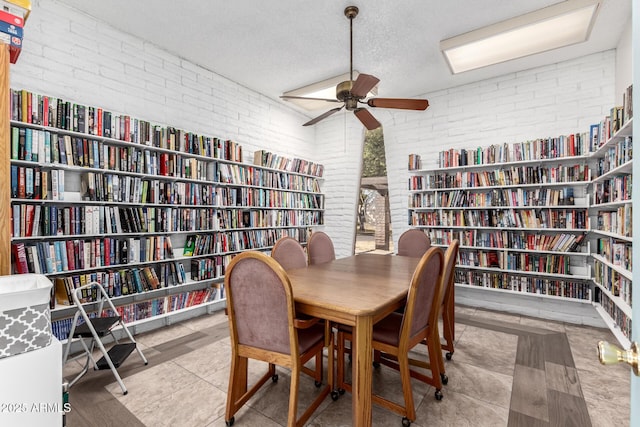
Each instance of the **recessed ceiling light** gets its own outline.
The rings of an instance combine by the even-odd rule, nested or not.
[[[451,70],[455,74],[562,47],[586,41],[589,36],[599,8],[599,2],[592,0],[568,0],[563,2],[441,41],[440,46]]]

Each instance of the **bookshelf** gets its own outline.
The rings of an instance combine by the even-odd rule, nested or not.
[[[434,245],[447,247],[454,238],[461,242],[454,281],[458,287],[480,288],[493,291],[532,295],[579,303],[589,303],[592,299],[590,243],[585,237],[590,227],[589,215],[591,170],[589,163],[589,138],[585,133],[513,144],[504,144],[470,150],[447,150],[439,154],[439,168],[421,169],[419,156],[411,155],[409,159],[409,183],[408,220],[410,226],[425,229]]]
[[[631,343],[632,305],[632,224],[631,220],[632,210],[631,185],[632,171],[632,119],[626,120],[622,119],[621,124],[610,126],[611,118],[598,126],[606,130],[598,132],[600,143],[592,154],[594,173],[591,190],[594,202],[590,208],[593,217],[591,233],[595,242],[592,251],[594,269],[593,280],[595,284],[594,304],[597,310],[622,345],[626,348]]]
[[[10,152],[12,273],[16,274],[30,272],[46,274],[55,284],[56,293],[52,309],[53,327],[58,339],[65,339],[75,310],[69,297],[70,291],[90,281],[98,281],[107,289],[122,316],[138,331],[148,328],[154,320],[167,324],[177,319],[223,308],[225,302],[223,283],[225,267],[234,255],[246,250],[268,250],[284,235],[292,236],[304,244],[311,228],[324,224],[324,197],[320,188],[323,166],[299,159],[290,159],[263,151],[255,157],[259,165],[242,163],[242,147],[235,142],[209,137],[58,99],[17,90],[11,92]],[[91,309],[94,296],[85,294],[84,303]]]

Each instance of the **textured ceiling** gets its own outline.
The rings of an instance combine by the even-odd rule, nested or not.
[[[354,69],[377,76],[380,80],[378,97],[412,97],[435,90],[480,80],[507,73],[561,61],[616,47],[621,33],[631,15],[631,0],[603,0],[589,42],[457,75],[451,74],[439,49],[440,40],[556,3],[552,0],[454,0],[442,1],[404,0],[397,2],[386,0],[353,1],[349,0],[281,0],[269,2],[241,0],[195,0],[179,2],[172,0],[111,0],[107,1],[59,0],[121,30],[154,43],[164,49],[274,99],[284,92],[349,71],[349,22],[343,13],[345,7],[352,4],[359,6],[360,12],[354,23]]]

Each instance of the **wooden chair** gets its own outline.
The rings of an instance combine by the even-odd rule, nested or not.
[[[416,257],[422,257],[427,250],[431,247],[431,243],[430,239],[426,233],[419,229],[409,229],[400,236],[398,240],[398,246],[397,255],[401,256]]]
[[[443,293],[444,295],[442,308],[443,336],[446,342],[442,345],[442,349],[447,351],[446,356],[447,360],[451,360],[454,352],[455,328],[455,267],[458,255],[459,245],[459,240],[455,239],[451,243],[445,254],[444,268],[445,270],[445,279]]]
[[[278,240],[271,251],[271,257],[277,261],[284,269],[286,271],[294,269],[307,267],[307,255],[304,250],[304,249],[297,240],[289,236],[285,236]]]
[[[308,242],[307,246],[309,265],[326,263],[336,259],[334,247],[332,240],[325,232],[313,232]]]
[[[432,363],[430,367],[431,373],[430,377],[410,369],[409,350],[425,340],[427,341],[430,360],[442,359],[437,321],[442,301],[443,269],[443,251],[437,247],[432,247],[424,254],[415,270],[410,284],[404,313],[392,313],[374,325],[373,332],[373,349],[382,352],[381,363],[400,370],[404,400],[404,406],[374,394],[371,398],[374,402],[403,416],[403,425],[408,426],[415,419],[416,415],[410,379],[412,376],[436,388],[435,396],[438,400],[442,399],[442,382],[440,373],[441,363]],[[338,367],[337,382],[340,389],[351,390],[351,386],[344,381],[344,371],[345,341],[352,341],[352,328],[341,325],[338,328]]]
[[[235,413],[270,379],[277,383],[276,365],[291,369],[291,379],[287,426],[302,426],[330,392],[333,385],[333,373],[329,370],[328,383],[301,416],[296,419],[300,371],[314,376],[316,386],[320,388],[322,381],[323,348],[326,341],[326,328],[317,323],[317,319],[301,320],[296,318],[291,285],[285,270],[272,258],[260,252],[248,251],[236,256],[228,266],[225,277],[232,355],[225,419],[227,426],[233,426]],[[248,358],[268,362],[268,371],[248,390]],[[333,365],[333,343],[329,340],[329,365]],[[303,365],[315,356],[315,369],[311,370]]]

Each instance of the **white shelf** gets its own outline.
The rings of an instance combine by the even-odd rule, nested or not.
[[[615,265],[611,262],[600,255],[596,254],[592,254],[592,257],[606,266],[612,269],[622,275],[626,278],[630,280],[632,280],[633,279],[632,272],[628,270],[621,266],[617,266]]]
[[[505,162],[477,165],[470,165],[451,167],[419,169],[408,171],[413,174],[421,174],[437,172],[462,171],[485,169],[499,169],[503,167],[520,166],[527,166],[551,163],[564,163],[577,161],[578,162],[583,162],[589,159],[589,155],[583,155],[581,156],[571,156],[542,159],[530,159],[518,161]]]
[[[607,141],[591,154],[591,157],[596,158],[604,157],[607,150],[619,141],[623,139],[628,136],[632,136],[633,130],[633,119],[630,119]]]
[[[465,246],[461,245],[458,249],[479,250],[487,251],[506,252],[531,253],[537,254],[542,253],[550,254],[563,255],[576,256],[587,257],[591,255],[589,252],[578,252],[558,251],[548,250],[528,249],[508,248],[504,247],[500,248],[496,247],[472,246]],[[431,244],[435,246],[446,248],[448,247],[448,245],[440,244]]]
[[[539,206],[487,206],[465,207],[448,206],[444,207],[440,206],[432,207],[409,207],[408,209],[416,211],[450,210],[497,210],[520,209],[585,209],[585,210],[589,208],[589,206],[569,205],[543,205]]]
[[[631,343],[628,337],[624,334],[620,328],[602,306],[598,303],[593,303],[597,311],[600,315],[620,344],[620,345],[626,349],[630,347]]]
[[[560,296],[529,292],[523,291],[519,291],[508,289],[502,289],[498,288],[488,287],[477,285],[471,285],[463,283],[455,283],[455,286],[461,288],[480,289],[485,290],[491,292],[497,292],[504,293],[527,296],[528,297],[536,297],[562,301],[569,301],[584,304],[592,304],[591,299],[583,299]]]
[[[623,236],[616,233],[602,230],[600,230],[592,229],[587,231],[604,236],[610,237],[615,239],[624,241],[629,242],[633,242],[633,237],[631,236]]]
[[[115,233],[83,234],[71,234],[48,236],[12,237],[11,241],[32,241],[55,240],[79,240],[101,238],[110,237],[119,238],[140,237],[166,235],[195,234],[207,234],[259,230],[283,229],[298,228],[312,228],[322,226],[322,224],[315,224],[311,225],[289,225],[277,226],[255,227],[232,228],[222,229],[207,229],[191,230],[146,232],[132,233]]]
[[[475,225],[461,226],[439,225],[438,226],[432,225],[418,225],[408,224],[413,227],[424,229],[454,229],[458,230],[481,229],[495,230],[512,231],[550,231],[555,232],[578,233],[583,233],[589,231],[588,229],[553,228],[537,228],[517,227],[487,226],[479,226]]]
[[[551,187],[565,187],[569,186],[574,187],[578,187],[582,186],[586,187],[591,184],[591,181],[570,181],[566,182],[552,182],[544,183],[522,184],[497,185],[491,186],[483,186],[469,187],[465,186],[461,187],[429,188],[418,190],[409,190],[409,193],[442,192],[448,192],[458,190],[462,190],[466,191],[477,190],[506,189],[530,188]]]
[[[595,285],[619,308],[623,311],[623,313],[631,319],[632,317],[632,309],[627,302],[622,299],[621,297],[613,295],[609,290],[602,285],[594,281]]]
[[[632,173],[633,159],[624,164],[614,168],[607,172],[597,177],[592,179],[592,183],[600,182],[612,177],[619,175],[627,175]]]
[[[110,298],[116,306],[141,302],[156,299],[185,292],[189,292],[207,288],[216,283],[222,283],[224,280],[224,276],[213,278],[197,281],[187,279],[187,283],[179,284],[151,290],[112,297]],[[75,305],[68,305],[56,304],[55,308],[51,310],[51,314],[53,321],[70,317],[74,315],[77,309]],[[97,311],[98,302],[88,302],[82,304],[88,312]]]
[[[581,281],[592,280],[591,276],[574,275],[566,274],[554,273],[538,272],[522,270],[511,270],[499,268],[491,267],[474,266],[468,265],[456,264],[456,268],[478,270],[501,273],[505,273],[513,275],[522,275],[543,277],[550,278],[556,278],[566,280],[572,280]]]
[[[598,209],[603,209],[614,210],[621,206],[634,203],[633,202],[633,200],[629,199],[625,200],[624,200],[595,204],[591,205],[591,208]]]

